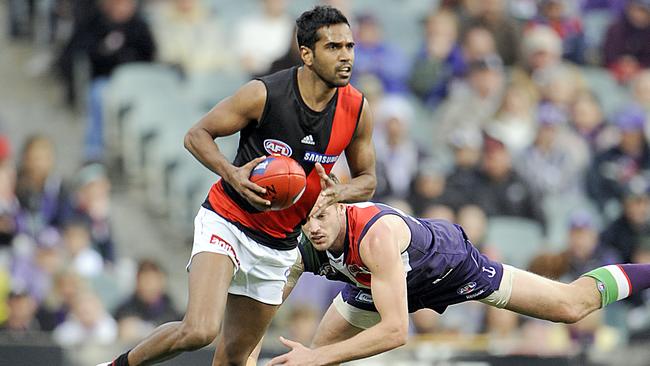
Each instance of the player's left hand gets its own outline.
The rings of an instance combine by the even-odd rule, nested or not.
[[[280,341],[287,347],[291,349],[291,351],[272,359],[266,366],[280,365],[287,366],[309,366],[313,365],[315,366],[319,365],[317,357],[318,357],[317,353],[313,350],[304,346],[301,343],[293,341],[280,337]]]
[[[321,191],[314,205],[310,214],[310,217],[316,216],[329,206],[338,202],[339,196],[338,185],[328,176],[324,168],[320,163],[316,163],[315,168],[320,178]]]

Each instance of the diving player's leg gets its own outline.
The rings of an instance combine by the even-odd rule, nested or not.
[[[250,355],[256,359],[257,355],[253,356],[252,354],[268,327],[279,305],[274,305],[266,304],[245,296],[235,295],[229,294],[226,309],[226,314],[213,361],[213,366],[222,365],[245,365]]]
[[[510,284],[510,296],[504,307],[512,311],[537,318],[556,322],[573,323],[582,319],[592,312],[600,308],[601,297],[594,280],[583,276],[570,284],[551,280],[526,271],[509,266],[504,266],[504,279],[497,293],[506,292]]]
[[[152,364],[172,357],[181,352],[198,349],[211,343],[218,334],[222,319],[226,302],[226,296],[233,272],[233,263],[229,257],[221,254],[203,252],[194,256],[189,275],[189,299],[186,313],[182,321],[166,323],[157,328],[153,334],[139,344],[128,353],[128,365],[132,366]]]
[[[596,268],[569,284],[558,282],[509,266],[504,266],[504,277],[498,290],[490,296],[501,295],[501,304],[506,303],[505,308],[523,314],[556,322],[573,323],[582,319],[594,311],[617,301],[625,298],[632,294],[650,287],[650,264],[624,264],[620,265],[612,265]]]

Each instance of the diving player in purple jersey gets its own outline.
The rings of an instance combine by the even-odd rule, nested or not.
[[[414,218],[386,205],[370,203],[355,204],[336,204],[309,218],[303,229],[304,237],[299,246],[302,258],[294,265],[284,296],[288,295],[301,273],[305,271],[348,282],[323,317],[310,348],[292,340],[279,339],[292,350],[271,360],[269,365],[315,365],[334,364],[367,357],[396,348],[407,342],[408,314],[422,308],[430,308],[442,313],[448,305],[474,300],[529,316],[556,322],[575,323],[596,310],[650,286],[650,264],[627,264],[598,267],[569,284],[553,281],[513,267],[489,260],[470,243],[461,227],[446,221]]]

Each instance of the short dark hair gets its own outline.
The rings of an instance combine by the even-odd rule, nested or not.
[[[321,27],[334,25],[343,23],[349,25],[347,18],[336,8],[329,6],[315,6],[312,10],[306,11],[296,20],[296,30],[297,41],[299,46],[305,46],[312,49],[318,40],[318,36],[317,32]]]

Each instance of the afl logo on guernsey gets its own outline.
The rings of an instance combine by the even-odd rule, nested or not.
[[[264,148],[267,153],[272,154],[278,154],[283,155],[289,157],[292,155],[292,150],[290,146],[286,143],[282,141],[273,139],[265,139],[263,143]]]

